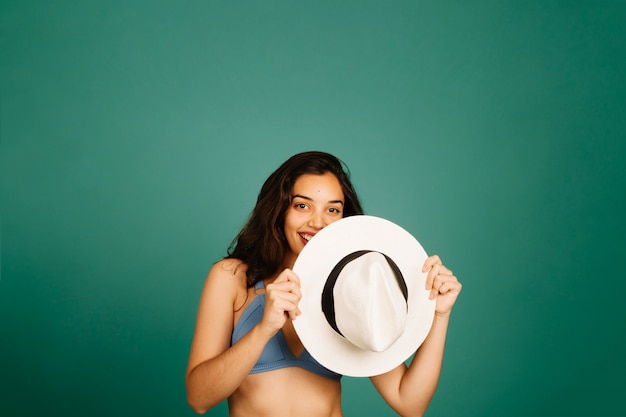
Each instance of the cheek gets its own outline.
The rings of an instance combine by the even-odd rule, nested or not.
[[[331,217],[333,218],[329,218],[326,222],[327,226],[328,225],[335,222],[336,221],[340,220],[342,218],[340,217]]]
[[[298,227],[300,223],[298,213],[292,210],[288,210],[284,218],[284,228],[287,229],[293,229]]]

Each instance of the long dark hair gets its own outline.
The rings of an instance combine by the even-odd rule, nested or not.
[[[247,264],[247,287],[253,287],[255,283],[276,273],[280,267],[288,245],[284,233],[284,219],[285,213],[291,202],[293,185],[300,176],[306,174],[322,175],[329,172],[336,176],[341,186],[345,200],[343,210],[344,217],[363,213],[357,194],[350,180],[350,174],[346,165],[336,157],[324,152],[312,151],[297,154],[291,157],[269,176],[262,187],[255,206],[245,225],[235,238],[228,249],[228,258],[240,259]]]

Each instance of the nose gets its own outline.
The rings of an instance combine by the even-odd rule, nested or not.
[[[314,211],[311,215],[308,222],[309,226],[318,230],[323,228],[326,224],[323,214],[323,212],[318,211]]]

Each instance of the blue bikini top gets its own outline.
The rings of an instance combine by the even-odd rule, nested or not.
[[[259,373],[282,368],[294,366],[299,367],[321,376],[335,380],[340,380],[342,375],[334,372],[324,367],[315,360],[306,349],[297,358],[292,354],[287,344],[287,341],[281,329],[267,343],[259,359],[249,374]],[[257,295],[242,314],[233,331],[231,338],[231,346],[239,340],[253,328],[262,318],[264,310],[266,295],[263,293]],[[255,285],[256,290],[264,289],[264,284],[262,280]]]

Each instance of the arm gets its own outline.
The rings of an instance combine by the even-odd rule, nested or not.
[[[241,340],[236,346],[230,347],[230,339],[233,328],[235,305],[238,293],[245,289],[245,271],[234,272],[237,265],[234,261],[220,261],[213,266],[209,272],[201,295],[193,340],[190,351],[186,376],[187,400],[191,407],[198,413],[203,413],[223,400],[233,393],[254,365],[256,351],[262,352],[264,344],[257,332],[252,331]]]
[[[426,289],[431,291],[431,298],[437,298],[434,318],[429,334],[417,351],[409,367],[403,364],[384,374],[371,377],[371,381],[384,399],[397,413],[403,416],[422,416],[430,403],[435,392],[440,376],[448,324],[451,310],[461,289],[461,285],[451,271],[443,266],[439,257],[435,255],[426,260],[423,270],[428,272],[426,284]]]
[[[209,272],[201,297],[195,331],[190,352],[186,376],[187,399],[191,407],[198,413],[203,413],[228,397],[239,387],[259,358],[267,342],[281,327],[289,314],[297,315],[297,304],[299,293],[294,279],[289,274],[296,275],[289,271],[285,271],[267,288],[266,305],[263,319],[247,334],[231,347],[230,340],[233,329],[235,300],[238,292],[245,286],[245,273],[232,274],[232,269],[223,265],[231,260],[218,262]]]

